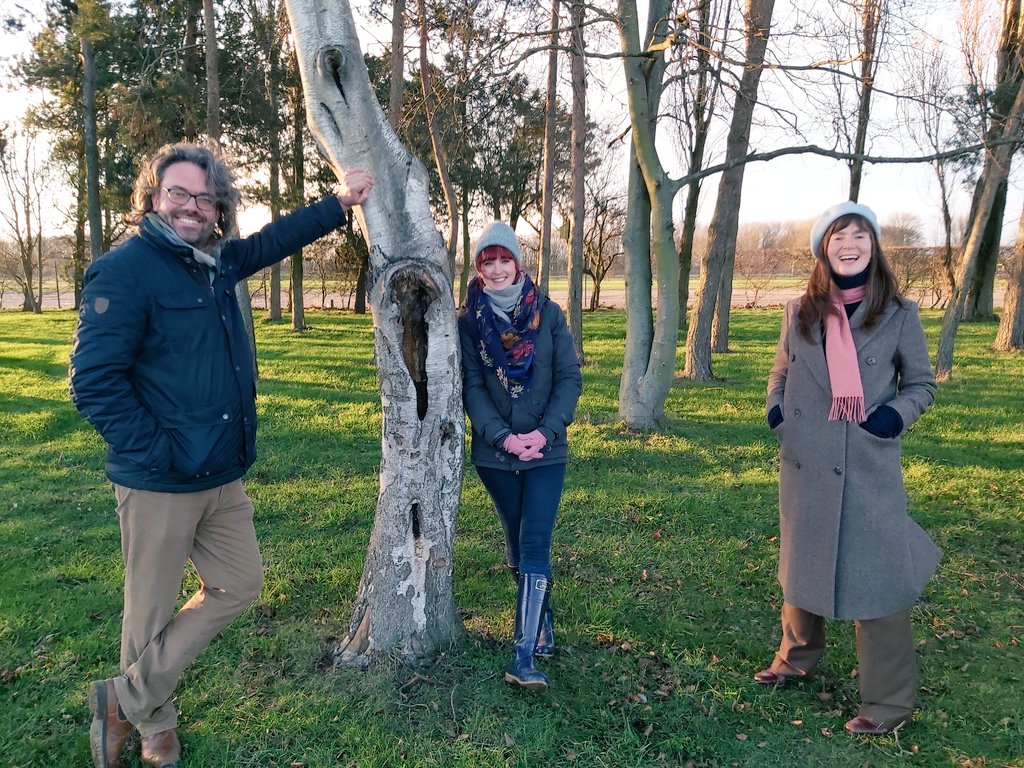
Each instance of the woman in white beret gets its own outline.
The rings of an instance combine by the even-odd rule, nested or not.
[[[937,389],[916,304],[900,295],[897,282],[879,244],[880,228],[869,207],[846,201],[828,209],[813,225],[809,242],[816,261],[803,296],[788,303],[767,390],[767,419],[780,444],[780,581],[784,595],[781,644],[770,667],[754,675],[760,685],[780,685],[812,675],[825,649],[825,618],[852,620],[855,624],[861,704],[857,715],[845,724],[852,734],[885,735],[903,723],[913,714],[917,684],[917,664],[910,611],[937,566],[941,554],[924,531],[907,515],[907,496],[902,475],[900,437],[932,403]]]

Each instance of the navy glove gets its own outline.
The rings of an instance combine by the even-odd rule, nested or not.
[[[771,429],[774,429],[784,421],[784,419],[780,405],[774,405],[768,413],[767,418],[768,424]]]
[[[889,405],[881,405],[868,416],[867,420],[859,424],[860,427],[879,438],[888,439],[897,437],[903,430],[903,420],[899,413]]]

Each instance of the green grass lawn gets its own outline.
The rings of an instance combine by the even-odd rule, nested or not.
[[[666,405],[671,424],[660,434],[628,434],[617,422],[616,400],[624,337],[624,314],[607,310],[586,317],[585,391],[571,436],[574,452],[554,544],[558,655],[544,665],[553,685],[541,696],[510,689],[501,681],[512,632],[513,586],[502,570],[501,533],[475,472],[467,471],[456,548],[456,600],[468,631],[459,647],[420,667],[385,660],[370,671],[322,670],[321,657],[345,632],[371,526],[377,491],[380,415],[369,317],[311,312],[306,334],[261,322],[260,458],[247,480],[266,563],[266,587],[258,603],[230,627],[188,671],[178,689],[186,766],[610,766],[1024,766],[1024,533],[1024,356],[991,354],[994,325],[961,325],[954,379],[941,387],[937,404],[904,440],[904,461],[913,514],[946,552],[938,573],[914,611],[921,664],[920,713],[897,736],[851,739],[841,728],[858,706],[852,625],[829,623],[829,646],[819,678],[783,691],[759,688],[750,676],[769,663],[778,640],[776,446],[763,417],[764,388],[781,316],[777,309],[734,312],[732,351],[713,360],[720,381],[710,384],[678,383]],[[40,316],[0,312],[0,764],[54,768],[88,765],[87,681],[117,672],[122,576],[114,498],[102,473],[102,442],[68,403],[65,377],[74,313],[53,311]],[[926,328],[934,346],[940,317],[926,313]]]

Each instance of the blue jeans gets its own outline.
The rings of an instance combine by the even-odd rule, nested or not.
[[[508,564],[519,568],[520,572],[551,575],[550,555],[554,526],[564,482],[566,464],[552,464],[524,470],[506,470],[477,466],[477,471],[493,502],[504,531]]]

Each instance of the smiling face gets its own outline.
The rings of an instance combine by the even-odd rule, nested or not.
[[[499,246],[491,246],[483,250],[478,260],[477,270],[485,288],[494,290],[504,288],[514,283],[518,276],[519,268],[512,254],[504,248]]]
[[[826,245],[826,255],[833,274],[840,276],[850,276],[859,274],[867,268],[872,258],[873,240],[869,225],[858,217],[842,228],[834,230],[828,238]]]
[[[203,210],[197,204],[196,195],[209,195],[210,191],[206,173],[200,166],[191,162],[184,161],[171,164],[165,170],[160,182],[160,187],[152,193],[152,210],[188,244],[201,248],[207,245],[211,238],[219,213],[216,206],[209,210]],[[190,195],[184,203],[174,203],[165,190],[174,188],[183,190]]]

